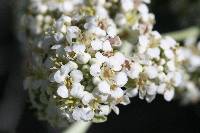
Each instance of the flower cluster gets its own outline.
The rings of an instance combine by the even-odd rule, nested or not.
[[[87,121],[102,122],[106,120],[107,116],[112,111],[119,115],[118,104],[126,105],[130,103],[130,98],[134,97],[138,95],[140,99],[144,99],[148,102],[154,100],[157,94],[161,94],[166,101],[171,101],[175,97],[175,92],[187,88],[192,88],[189,82],[190,78],[187,78],[188,72],[192,72],[198,70],[199,66],[199,53],[194,51],[188,47],[180,47],[178,43],[171,37],[162,37],[157,31],[153,31],[154,15],[150,13],[146,4],[151,2],[148,0],[66,0],[31,0],[28,7],[29,12],[24,17],[24,27],[31,52],[30,53],[31,60],[28,64],[27,77],[25,81],[25,87],[29,92],[31,101],[33,105],[38,111],[40,117],[51,122],[53,124],[61,123],[65,124],[69,121]],[[192,93],[180,93],[187,97],[191,97],[190,94],[194,93],[193,89],[186,89]],[[183,62],[187,62],[184,67]],[[184,84],[187,80],[188,84]]]
[[[181,99],[184,104],[193,103],[199,102],[200,98],[200,92],[199,88],[200,82],[199,83],[200,79],[199,80],[200,74],[199,72],[200,68],[200,44],[199,42],[197,43],[195,38],[189,38],[185,40],[184,47],[181,47],[177,52],[178,54],[177,59],[182,62],[183,67],[183,71],[184,83],[183,81],[179,90],[182,98],[183,99]]]

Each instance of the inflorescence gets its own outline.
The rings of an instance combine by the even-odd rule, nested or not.
[[[200,46],[190,45],[180,46],[172,37],[162,37],[159,32],[153,30],[155,19],[154,15],[150,13],[147,5],[151,0],[53,0],[31,0],[28,6],[26,13],[23,17],[22,27],[26,33],[27,40],[30,51],[30,58],[28,62],[27,76],[24,85],[29,92],[31,101],[34,108],[36,108],[40,118],[47,120],[53,124],[57,124],[83,120],[88,121],[101,122],[106,121],[107,117],[112,110],[119,115],[119,104],[126,105],[130,103],[130,98],[134,97],[139,95],[139,99],[144,99],[148,102],[154,100],[157,94],[163,95],[165,101],[170,101],[176,96],[181,98],[184,103],[199,101],[200,93],[198,87],[199,81],[198,77],[200,64]]]

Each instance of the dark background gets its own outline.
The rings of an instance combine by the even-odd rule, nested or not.
[[[27,98],[27,93],[22,88],[23,71],[25,66],[23,64],[24,56],[16,37],[14,30],[16,23],[13,18],[17,15],[14,11],[17,0],[0,0],[0,133],[59,133],[60,131],[51,127],[45,122],[38,121],[30,107]],[[133,99],[131,104],[127,106],[120,106],[120,115],[118,116],[112,113],[106,123],[98,124],[93,124],[87,133],[113,133],[111,132],[120,133],[171,133],[200,133],[200,105],[181,106],[175,102],[168,103],[164,101],[162,97],[157,97],[157,99],[150,104],[148,104],[144,101],[138,100],[138,98]],[[152,0],[151,9],[156,15],[157,22],[154,28],[162,33],[163,33],[189,27],[195,25],[200,25],[200,0]]]

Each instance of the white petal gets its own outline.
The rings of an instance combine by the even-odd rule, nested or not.
[[[98,85],[98,89],[100,93],[106,94],[110,94],[110,85],[105,81],[101,81]]]
[[[110,107],[107,105],[100,105],[99,108],[100,110],[99,115],[108,115],[110,112]]]
[[[62,41],[64,37],[63,33],[57,32],[56,34],[55,32],[54,38],[56,42],[58,42]]]
[[[86,49],[85,45],[82,45],[77,44],[73,45],[73,51],[78,54],[79,53],[84,53],[85,49]]]
[[[167,66],[170,72],[171,71],[175,71],[176,69],[175,64],[173,60],[171,60],[167,62]]]
[[[94,39],[91,43],[92,49],[95,50],[101,50],[102,48],[102,46],[103,42],[97,39],[95,41]]]
[[[126,12],[132,10],[134,7],[134,2],[131,0],[121,0],[122,9]]]
[[[165,56],[169,59],[173,59],[174,57],[174,52],[170,49],[166,49],[168,50],[164,50],[164,52]]]
[[[157,91],[158,94],[163,94],[167,86],[164,82],[163,84],[159,85]]]
[[[107,52],[112,51],[112,48],[110,43],[109,40],[106,40],[103,44],[102,46],[104,47],[102,47],[103,51]]]
[[[120,88],[118,87],[113,90],[111,90],[111,97],[115,99],[121,98],[124,94],[124,91]]]
[[[83,110],[84,113],[82,115],[82,120],[84,121],[88,121],[92,120],[94,116],[94,112],[91,108],[87,107],[88,108],[83,108],[84,112]]]
[[[116,106],[111,106],[112,110],[118,115],[119,115],[119,108]]]
[[[103,53],[97,52],[95,55],[95,56],[97,60],[100,64],[105,62],[109,59],[101,54]]]
[[[80,33],[80,29],[78,27],[74,26],[68,26],[66,30],[67,34],[66,37],[67,41],[71,44],[72,43],[72,39],[77,38],[78,37]]]
[[[84,64],[88,63],[91,58],[91,55],[87,53],[81,53],[83,54],[78,54],[77,56],[77,60],[79,64]]]
[[[93,77],[93,79],[92,80],[94,85],[98,85],[101,81],[102,80],[98,77]]]
[[[147,74],[150,79],[153,79],[157,77],[158,75],[158,71],[156,67],[152,66],[149,66],[144,68],[145,70],[146,75]]]
[[[62,66],[61,67],[61,73],[65,75],[66,75],[71,71],[78,68],[78,66],[75,62],[71,61],[68,62],[68,63]]]
[[[155,95],[157,91],[157,87],[158,88],[154,83],[152,83],[148,86],[147,90],[147,94],[150,95]]]
[[[117,33],[116,28],[112,26],[110,26],[107,28],[107,32],[110,37],[115,37]]]
[[[160,55],[160,49],[158,48],[150,48],[147,50],[147,54],[150,58],[154,58],[159,59]]]
[[[73,83],[72,88],[70,92],[71,96],[81,99],[82,99],[82,98],[84,95],[84,86],[83,86],[79,83]]]
[[[174,95],[174,89],[169,89],[171,90],[166,90],[164,93],[164,99],[167,101],[171,101],[173,99]]]
[[[79,82],[83,79],[83,75],[81,71],[79,70],[73,70],[70,74],[70,76],[73,80],[73,82]]]
[[[160,47],[165,50],[172,48],[177,44],[175,40],[173,38],[169,37],[165,37],[165,38],[161,40],[161,42]]]
[[[66,76],[64,74],[63,75],[59,69],[54,75],[54,80],[58,83],[62,83],[65,79]]]
[[[95,77],[100,76],[101,72],[101,69],[99,64],[93,64],[92,66],[91,64],[90,70],[90,74]]]
[[[84,94],[83,98],[82,99],[82,103],[85,105],[89,104],[92,99],[93,101],[94,97],[91,93],[85,91]]]
[[[140,71],[141,73],[143,69],[142,66],[138,63],[133,63],[131,66],[131,67],[130,71],[127,72],[128,76],[132,79],[138,78],[140,73]]]
[[[66,86],[64,85],[62,85],[58,87],[57,92],[58,96],[62,97],[63,98],[67,98],[68,96],[68,90]]]
[[[114,80],[117,86],[122,87],[126,84],[128,80],[127,75],[125,72],[120,72],[116,74]]]
[[[134,97],[138,95],[138,89],[136,88],[132,89],[128,89],[126,92],[126,95],[131,98]]]

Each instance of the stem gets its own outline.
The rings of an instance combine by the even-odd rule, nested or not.
[[[86,133],[86,132],[91,125],[93,123],[89,122],[77,122],[75,123],[63,132],[64,133]]]
[[[168,33],[163,34],[163,36],[170,36],[174,38],[174,39],[178,41],[182,41],[186,39],[191,37],[195,38],[199,38],[198,37],[200,34],[200,28],[196,26],[192,26],[194,27],[187,28],[179,31],[176,31]]]

